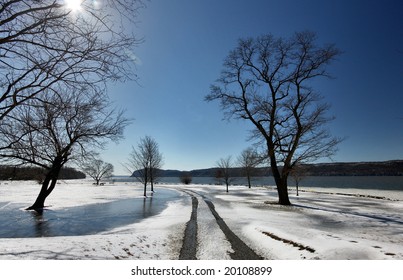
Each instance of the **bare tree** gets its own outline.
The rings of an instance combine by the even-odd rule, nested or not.
[[[259,140],[264,146],[277,187],[279,203],[283,205],[290,205],[287,186],[288,176],[295,164],[317,160],[322,157],[330,157],[335,153],[337,144],[342,140],[331,136],[325,126],[332,119],[326,115],[330,105],[323,102],[321,96],[313,90],[309,83],[316,78],[329,76],[326,67],[341,52],[333,45],[326,45],[320,48],[316,42],[316,36],[310,32],[300,32],[288,39],[276,38],[271,35],[239,40],[238,46],[229,54],[224,63],[221,76],[211,88],[211,93],[205,97],[207,101],[219,100],[226,117],[244,119],[250,121],[254,128],[252,136]]]
[[[116,1],[108,0],[102,1],[102,5],[96,5],[98,1],[82,0],[80,11],[72,11],[65,1],[55,0],[33,1],[15,0],[11,1],[1,1],[0,10],[0,122],[14,109],[43,91],[51,92],[61,87],[73,88],[79,90],[84,87],[92,87],[98,90],[104,90],[107,82],[128,79],[135,79],[132,62],[134,56],[131,51],[135,45],[141,41],[133,36],[132,31],[126,32],[125,25],[121,24],[123,19],[134,19],[139,8],[143,6],[141,0],[132,0]]]
[[[295,182],[296,186],[296,195],[299,196],[299,185],[302,179],[306,176],[307,172],[307,167],[303,165],[299,164],[297,165],[295,165],[291,171],[290,174],[293,178]]]
[[[161,168],[163,163],[163,159],[162,155],[159,151],[159,145],[153,138],[149,136],[145,136],[144,138],[141,138],[136,148],[133,147],[127,163],[125,165],[126,169],[140,181],[144,186],[144,196],[147,197],[146,191],[148,182],[152,183],[151,184],[151,191],[154,192],[154,184],[158,174],[159,169]]]
[[[137,180],[143,184],[144,188],[144,197],[148,196],[147,195],[146,190],[147,192],[147,184],[149,180],[148,158],[145,150],[143,146],[142,145],[141,147],[140,142],[137,147],[138,148],[132,147],[132,152],[130,153],[128,158],[127,163],[124,164],[125,168],[130,172],[131,176],[134,176]]]
[[[256,168],[261,162],[261,160],[258,154],[255,150],[251,148],[248,148],[243,151],[242,152],[237,159],[237,162],[242,169],[247,179],[248,183],[248,187],[251,188],[251,179]]]
[[[94,156],[91,156],[82,162],[81,161],[80,165],[83,171],[84,172],[94,179],[96,183],[98,186],[100,182],[103,178],[107,178],[112,176],[114,169],[113,165],[102,160]]]
[[[229,157],[219,159],[217,162],[218,171],[217,176],[218,179],[223,181],[225,183],[226,187],[226,192],[229,192],[229,185],[231,182],[231,178],[232,158],[231,156],[227,156]]]
[[[0,126],[0,131],[6,142],[10,144],[2,152],[2,157],[12,161],[40,166],[46,170],[46,175],[36,201],[28,210],[33,210],[43,209],[45,201],[55,187],[61,169],[68,161],[77,160],[84,155],[92,153],[95,147],[102,148],[106,140],[117,141],[123,137],[123,129],[130,122],[123,116],[123,112],[109,109],[110,103],[103,93],[91,91],[76,93],[61,90],[59,94],[55,92],[43,93],[36,98],[28,101],[14,110],[10,115],[14,121],[12,125],[3,122]]]
[[[160,169],[162,168],[163,162],[163,156],[161,152],[160,154],[158,143],[152,138],[148,136],[145,137],[145,142],[146,146],[149,156],[149,163],[151,191],[153,192],[154,190],[154,184],[158,178],[159,176]]]

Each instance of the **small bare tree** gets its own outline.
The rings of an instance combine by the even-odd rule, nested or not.
[[[303,178],[306,177],[307,173],[307,167],[299,164],[299,165],[294,166],[294,167],[290,173],[290,174],[294,180],[296,185],[296,195],[299,196],[299,185]]]
[[[139,142],[137,148],[136,148],[132,146],[132,150],[129,156],[127,161],[124,165],[128,172],[133,176],[140,182],[143,184],[144,188],[144,192],[143,194],[145,198],[147,195],[147,184],[149,180],[149,176],[148,161],[147,154],[143,146],[142,147]]]
[[[312,88],[310,83],[320,77],[329,77],[325,67],[341,53],[334,45],[318,46],[315,34],[308,32],[300,32],[287,39],[279,38],[269,35],[239,40],[238,46],[230,52],[224,63],[221,76],[211,88],[211,93],[205,97],[207,101],[219,100],[226,117],[248,120],[254,127],[252,138],[262,143],[277,186],[279,204],[286,205],[291,205],[288,195],[288,177],[293,167],[297,164],[316,160],[322,157],[331,157],[336,151],[336,145],[342,140],[331,135],[325,126],[333,119],[327,116],[329,105],[323,102],[321,96]]]
[[[149,172],[150,176],[149,176],[151,187],[151,191],[154,192],[154,184],[158,178],[159,176],[160,169],[162,168],[163,162],[163,156],[161,152],[160,154],[158,143],[152,138],[146,135],[144,143],[146,146],[147,152],[149,156]]]
[[[83,171],[84,172],[88,175],[95,180],[95,184],[98,185],[102,179],[111,177],[113,173],[114,169],[113,165],[110,163],[105,162],[102,160],[94,156],[90,156],[89,158],[87,157],[84,161],[80,163],[80,165]]]
[[[248,187],[251,188],[251,179],[254,174],[256,167],[260,164],[261,160],[258,154],[255,150],[251,148],[248,148],[243,151],[242,152],[237,159],[237,162],[242,169],[247,179],[248,183]]]
[[[226,186],[226,192],[229,192],[229,186],[232,180],[231,174],[232,162],[232,158],[231,156],[227,156],[229,157],[219,159],[216,164],[217,164],[218,169],[217,172],[217,179],[218,179],[224,182]]]
[[[123,129],[130,122],[123,115],[122,111],[117,112],[110,109],[110,102],[102,92],[86,92],[74,93],[61,89],[60,93],[52,92],[48,94],[44,93],[34,99],[29,100],[24,106],[20,106],[14,110],[11,115],[14,121],[13,125],[2,123],[0,127],[1,134],[10,145],[2,151],[2,157],[8,160],[40,166],[46,170],[46,175],[36,201],[27,210],[39,210],[44,208],[45,201],[55,187],[61,169],[68,161],[77,160],[84,155],[93,153],[95,147],[102,148],[106,139],[117,141],[123,137]]]
[[[162,167],[163,161],[162,155],[159,151],[159,147],[157,142],[149,136],[145,136],[144,138],[141,138],[136,148],[132,147],[132,151],[128,158],[128,162],[124,165],[128,171],[140,181],[144,186],[144,196],[146,197],[147,184],[150,182],[151,184],[151,192],[155,191],[153,187],[158,174],[158,170]]]

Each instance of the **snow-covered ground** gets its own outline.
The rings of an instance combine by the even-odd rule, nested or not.
[[[94,235],[57,237],[23,238],[0,238],[0,259],[126,259],[176,259],[182,244],[181,240],[186,222],[188,221],[192,205],[185,205],[177,203],[171,203],[161,214],[134,224],[121,227]],[[123,183],[116,185],[93,186],[92,181],[84,180],[61,181],[45,202],[53,209],[105,202],[121,199],[141,197],[143,193],[141,187]],[[36,198],[40,186],[34,182],[2,182],[0,186],[0,205],[10,203],[24,204],[29,207]]]
[[[261,188],[250,190],[244,187],[231,187],[228,194],[223,192],[224,187],[197,187],[198,191],[211,198],[215,203],[216,209],[234,232],[240,236],[254,250],[269,259],[343,259],[371,259],[375,260],[388,259],[403,259],[403,192],[378,191],[374,192],[369,190],[364,194],[362,190],[317,189],[313,192],[301,192],[299,197],[295,196],[295,191],[290,191],[290,198],[294,206],[290,207],[281,206],[277,204],[277,194],[274,188],[267,189]],[[388,198],[380,199],[332,194],[341,192],[347,194],[374,195]]]
[[[298,198],[291,189],[290,196],[294,206],[288,207],[276,205],[276,191],[271,187],[248,188],[239,186],[231,186],[229,193],[225,193],[225,186],[201,185],[164,185],[159,187],[174,189],[181,192],[185,190],[198,197],[198,259],[229,259],[230,245],[216,223],[204,200],[207,199],[213,202],[216,210],[234,233],[259,254],[268,259],[375,259],[403,259],[403,192],[350,190],[340,190],[318,189],[301,192]],[[186,224],[190,217],[192,209],[191,198],[183,192],[183,199],[171,202],[160,214],[147,218],[139,222],[92,235],[78,236],[26,238],[0,238],[0,259],[178,259]],[[140,198],[142,194],[141,186],[135,186],[131,183],[118,183],[96,187],[88,180],[60,181],[46,203],[53,209],[58,209],[117,200],[125,198]],[[34,182],[4,182],[0,183],[0,211],[11,204],[30,206],[36,197],[40,186]],[[386,199],[336,194],[341,192],[345,193],[386,197]]]

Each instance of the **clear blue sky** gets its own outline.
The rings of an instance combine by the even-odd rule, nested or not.
[[[329,128],[335,136],[346,137],[333,161],[373,161],[403,159],[403,1],[397,0],[374,1],[366,0],[321,1],[317,0],[302,1],[296,0],[152,0],[140,14],[139,22],[133,31],[146,40],[133,51],[141,62],[137,67],[140,85],[133,82],[112,86],[110,92],[117,105],[126,108],[128,117],[135,120],[125,131],[125,140],[116,145],[111,143],[102,154],[103,159],[115,165],[115,174],[128,174],[120,164],[125,162],[132,146],[136,146],[140,138],[149,135],[157,141],[164,156],[164,168],[186,170],[213,167],[219,158],[231,155],[235,157],[252,143],[246,142],[250,123],[243,121],[225,121],[217,103],[207,103],[203,101],[205,95],[209,93],[209,87],[219,76],[224,58],[236,45],[239,38],[271,33],[277,36],[288,37],[296,31],[310,30],[316,32],[320,41],[324,43],[333,43],[344,52],[329,68],[335,79],[321,80],[317,87],[332,106],[330,113],[336,117]]]

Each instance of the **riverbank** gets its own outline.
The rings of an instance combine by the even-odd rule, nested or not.
[[[378,190],[403,191],[403,176],[308,176],[302,178],[299,183],[301,188],[323,188],[346,189]],[[252,177],[252,187],[270,186],[274,186],[275,182],[273,177],[269,176],[270,177]],[[203,185],[216,185],[221,183],[214,177],[192,177],[192,184]],[[179,177],[160,177],[156,180],[161,184],[169,184],[167,185],[175,184],[182,185]],[[133,183],[137,181],[136,177],[120,176],[115,176],[111,178],[117,183],[131,182]],[[247,179],[244,177],[233,177],[231,180],[231,185],[243,186],[247,185]],[[295,187],[295,181],[290,176],[288,183],[290,187]]]
[[[403,260],[403,199],[401,192],[383,191],[380,196],[393,198],[393,200],[368,197],[372,192],[350,189],[342,194],[338,194],[331,189],[325,188],[325,192],[305,190],[298,198],[292,188],[289,195],[294,206],[287,207],[276,205],[277,197],[274,187],[258,187],[250,190],[244,186],[231,186],[227,194],[224,186],[206,185],[169,185],[157,186],[154,196],[158,196],[159,187],[174,190],[181,194],[182,199],[173,201],[158,214],[135,223],[90,235],[31,238],[0,238],[0,259],[175,259],[179,258],[186,226],[194,209],[189,191],[198,199],[197,216],[197,225],[198,229],[196,255],[196,259],[231,259],[231,245],[217,224],[207,201],[211,201],[217,214],[235,234],[250,248],[265,259],[375,259],[394,259]],[[112,185],[94,186],[90,180],[78,180],[76,181],[61,181],[48,199],[49,211],[130,198],[142,198],[142,186],[129,183],[116,183]],[[11,203],[21,205],[21,210],[35,199],[40,186],[33,182],[0,182],[0,212]],[[364,196],[345,196],[346,194],[359,194]]]

